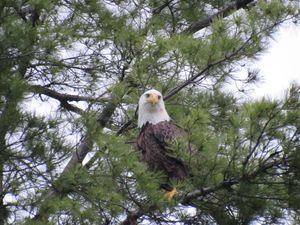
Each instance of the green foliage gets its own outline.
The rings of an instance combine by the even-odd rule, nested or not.
[[[126,217],[153,224],[251,224],[260,220],[266,224],[275,224],[289,216],[295,223],[299,222],[300,195],[299,140],[300,114],[299,85],[293,83],[284,100],[263,99],[241,103],[232,93],[224,93],[222,87],[232,80],[236,83],[235,74],[241,64],[248,69],[247,60],[254,58],[266,48],[268,39],[282,22],[299,16],[298,1],[258,1],[253,5],[238,1],[236,5],[229,8],[233,1],[209,0],[156,1],[111,1],[81,0],[72,1],[54,0],[0,1],[0,4],[0,224],[126,224]],[[135,142],[139,131],[136,127],[137,103],[140,95],[148,88],[156,88],[166,95],[166,107],[173,120],[187,132],[187,136],[175,142],[170,148],[177,157],[184,159],[190,171],[190,178],[180,183],[173,181],[180,194],[169,202],[160,186],[166,175],[158,171],[150,171],[141,158],[141,152],[137,151]],[[187,206],[194,207],[196,214],[186,213],[183,209]],[[243,84],[257,81],[256,77],[248,77]]]

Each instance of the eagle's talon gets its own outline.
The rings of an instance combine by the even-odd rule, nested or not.
[[[177,195],[178,195],[177,189],[175,188],[173,188],[173,189],[165,194],[168,199],[168,201],[170,201]]]

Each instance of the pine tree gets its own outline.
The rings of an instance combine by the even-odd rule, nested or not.
[[[246,88],[259,81],[259,73],[253,72],[249,62],[265,50],[269,40],[281,24],[299,21],[299,1],[269,0],[213,0],[119,1],[105,0],[2,0],[0,4],[0,216],[0,224],[173,224],[250,224],[255,221],[262,224],[298,223],[300,206],[300,132],[300,96],[299,85],[293,84],[283,100],[262,99],[254,101],[242,101],[223,88],[230,82],[239,82]],[[189,168],[193,176],[179,186],[180,194],[173,200],[168,202],[159,186],[162,174],[149,170],[142,161],[134,143],[139,131],[136,125],[137,115],[137,103],[140,95],[148,88],[155,88],[163,92],[168,111],[173,119],[188,131],[188,140],[178,147],[178,154],[189,161]],[[250,70],[248,76],[242,79],[237,75],[241,68]],[[192,154],[181,150],[190,145],[194,148]]]

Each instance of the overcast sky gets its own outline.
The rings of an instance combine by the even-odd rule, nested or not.
[[[252,97],[257,97],[268,96],[272,98],[279,98],[283,97],[286,89],[290,86],[291,82],[295,81],[300,85],[300,26],[293,23],[288,23],[283,26],[275,33],[274,38],[270,43],[270,45],[268,49],[265,53],[261,55],[256,63],[255,67],[259,69],[262,76],[262,82],[258,83],[258,84],[251,93]]]

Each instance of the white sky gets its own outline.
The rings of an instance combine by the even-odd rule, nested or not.
[[[258,60],[255,64],[255,68],[259,69],[262,76],[262,82],[258,82],[257,85],[250,94],[255,98],[259,98],[263,96],[267,96],[273,98],[282,98],[285,92],[293,81],[297,82],[300,86],[300,25],[296,25],[293,23],[288,23],[283,26],[274,34],[273,39],[270,43],[268,50],[260,56]]]

